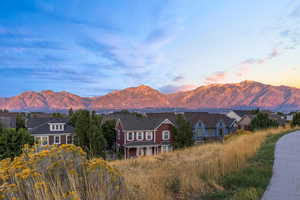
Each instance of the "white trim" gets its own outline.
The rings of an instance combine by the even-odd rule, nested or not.
[[[34,136],[35,141],[37,141],[37,138],[41,139],[38,141],[40,141],[39,144],[40,145],[42,146],[49,145],[49,136]],[[47,143],[48,144],[43,144],[43,138],[48,138],[46,139]]]
[[[53,144],[60,144],[61,142],[61,135],[54,135],[54,140]],[[56,137],[58,137],[58,142],[56,142]]]
[[[74,133],[51,133],[47,134],[30,134],[33,136],[37,137],[48,136],[63,135],[71,135]]]
[[[146,140],[150,141],[153,140],[153,132],[151,131],[147,131],[146,130],[145,135]],[[150,136],[150,139],[147,137]]]
[[[171,140],[170,139],[170,131],[168,130],[163,130],[162,133],[162,140]],[[169,133],[166,135],[168,135],[167,139],[165,137],[165,133]]]
[[[174,126],[175,126],[170,120],[166,118],[166,119],[159,124],[160,125],[156,127],[155,130],[156,130],[163,124],[170,124]]]
[[[127,131],[126,133],[126,137],[127,141],[134,141],[135,139],[135,132],[131,131]],[[129,140],[129,136],[131,133],[132,138],[130,139]]]
[[[136,134],[136,140],[139,141],[145,140],[144,139],[144,132],[142,131],[138,131]],[[141,136],[141,138],[138,137]]]
[[[65,123],[48,123],[49,127],[50,127],[50,131],[64,131],[64,129]]]
[[[170,149],[169,145],[161,145],[161,153],[169,152],[170,150]]]
[[[72,135],[66,135],[66,144],[73,144],[74,143],[74,139]],[[68,143],[68,137],[71,137],[71,143]]]

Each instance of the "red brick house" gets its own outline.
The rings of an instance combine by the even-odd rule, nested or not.
[[[173,147],[174,137],[172,132],[175,122],[175,115],[170,113],[150,113],[146,115],[131,114],[125,113],[120,113],[110,116],[117,120],[116,126],[117,134],[117,139],[116,144],[117,150],[124,150],[125,159],[130,158],[147,155],[155,155],[162,152],[167,152],[172,151]]]

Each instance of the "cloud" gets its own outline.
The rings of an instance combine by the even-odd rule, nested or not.
[[[273,49],[271,53],[268,55],[266,59],[272,59],[280,55],[280,54],[277,49]]]
[[[251,58],[247,59],[241,62],[242,66],[244,64],[262,64],[266,61],[263,59],[262,59]]]
[[[251,72],[251,67],[249,66],[242,66],[240,67],[236,70],[235,75],[239,77],[244,77],[249,74],[250,70]]]
[[[184,77],[179,75],[179,76],[174,77],[173,81],[175,82],[180,81],[184,79]]]
[[[221,83],[225,81],[227,77],[228,73],[224,71],[220,71],[213,73],[214,74],[208,76],[207,78],[206,76],[204,83],[206,84]]]
[[[189,84],[191,85],[183,85],[179,86],[173,85],[166,85],[158,89],[162,92],[165,93],[172,93],[185,91],[189,91],[194,89],[198,87],[199,86],[195,85]]]

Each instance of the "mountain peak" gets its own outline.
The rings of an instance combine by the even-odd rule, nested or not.
[[[250,108],[257,107],[269,109],[300,109],[300,89],[284,86],[281,87],[268,85],[254,81],[245,80],[239,83],[217,84],[202,86],[190,91],[173,93],[172,95],[164,94],[146,85],[142,85],[112,92],[106,95],[93,98],[86,98],[71,94],[65,91],[59,92],[54,92],[50,90],[40,91],[42,92],[27,91],[18,96],[7,98],[0,98],[0,109],[17,110],[65,110],[71,107],[74,109],[91,109],[95,110],[104,109],[119,109],[142,108],[165,108],[170,107],[174,108],[178,107],[195,109],[216,108]]]

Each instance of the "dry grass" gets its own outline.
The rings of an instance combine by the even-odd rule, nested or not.
[[[247,160],[255,154],[268,135],[280,133],[293,130],[291,127],[270,129],[253,133],[230,137],[223,144],[219,143],[207,144],[193,147],[168,153],[161,154],[157,156],[152,156],[128,160],[114,161],[110,163],[117,168],[123,174],[128,190],[129,199],[173,199],[179,196],[183,199],[191,199],[202,195],[216,189],[220,190],[224,189],[217,184],[217,180],[224,175],[244,167],[247,165]]]
[[[63,145],[59,147],[50,147],[38,152],[33,149],[28,149],[21,155],[12,161],[8,159],[0,161],[0,200],[14,200],[18,199],[27,200],[78,200],[82,199],[89,200],[114,200],[124,196],[123,192],[124,188],[123,180],[118,171],[113,168],[101,159],[86,160],[86,155],[81,148],[71,145]]]

